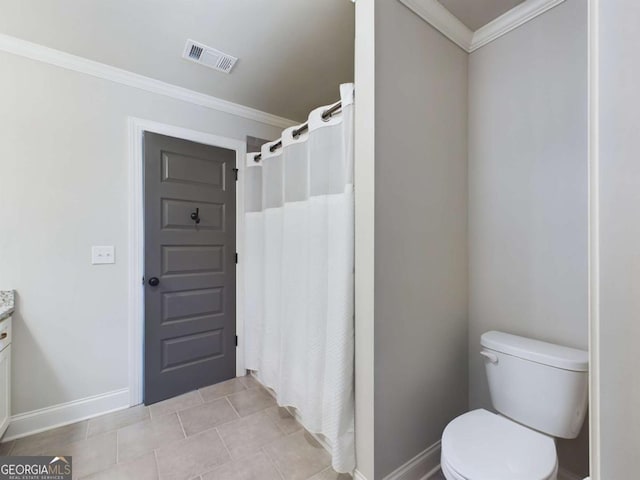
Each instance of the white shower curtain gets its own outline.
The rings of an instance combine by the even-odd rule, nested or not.
[[[275,392],[279,405],[295,407],[306,429],[323,435],[331,448],[333,468],[339,472],[351,472],[355,467],[354,436],[354,395],[353,378],[354,332],[353,328],[354,300],[353,99],[353,84],[340,86],[342,111],[326,120],[321,117],[328,107],[322,107],[310,112],[307,131],[294,138],[295,126],[282,133],[282,147],[270,153],[271,142],[262,147],[260,163],[255,163],[253,154],[247,155],[245,207],[246,211],[245,246],[246,253],[245,314],[245,356],[247,368],[255,371],[258,378]]]

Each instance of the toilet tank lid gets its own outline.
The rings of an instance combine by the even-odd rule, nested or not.
[[[481,345],[486,348],[502,353],[538,363],[566,370],[584,372],[588,371],[588,352],[581,350],[523,337],[496,331],[490,331],[485,333],[481,337]]]

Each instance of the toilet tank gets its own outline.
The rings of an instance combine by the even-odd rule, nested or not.
[[[484,358],[492,402],[495,409],[505,416],[519,423],[554,437],[571,439],[577,437],[581,429],[587,409],[588,387],[588,353],[584,351],[496,331],[491,331],[481,335],[481,354]]]

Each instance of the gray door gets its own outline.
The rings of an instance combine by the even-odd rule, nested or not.
[[[234,151],[147,132],[144,136],[145,238],[145,336],[144,403],[149,404],[234,377],[235,373],[236,330],[235,253],[236,238],[235,207],[236,175]]]

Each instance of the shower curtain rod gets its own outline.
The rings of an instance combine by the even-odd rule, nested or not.
[[[338,102],[331,107],[326,110],[322,113],[322,119],[326,121],[334,114],[341,110],[342,106],[341,102]],[[300,134],[308,130],[308,122],[306,122],[297,129],[292,132],[294,138],[298,137]],[[282,140],[280,140],[269,147],[270,152],[274,152],[278,148],[282,147]],[[258,163],[261,159],[261,154],[259,153],[254,156],[254,161]]]

